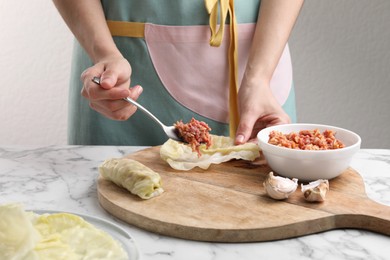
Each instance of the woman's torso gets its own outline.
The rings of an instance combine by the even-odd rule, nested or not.
[[[131,85],[140,84],[145,89],[138,101],[158,117],[164,124],[171,125],[179,120],[188,121],[193,117],[206,122],[210,125],[214,134],[228,135],[227,112],[227,93],[228,89],[226,72],[228,39],[218,48],[208,46],[209,32],[208,26],[209,17],[202,0],[175,0],[111,1],[107,0],[102,2],[107,20],[138,22],[146,23],[144,38],[114,37],[117,46],[132,65],[132,78]],[[140,112],[136,112],[129,120],[122,122],[107,119],[89,108],[88,102],[80,97],[81,84],[78,77],[84,69],[92,65],[84,51],[76,44],[73,64],[70,97],[69,143],[78,144],[144,145],[157,145],[163,143],[167,138],[154,122]],[[243,0],[235,2],[235,11],[239,28],[239,40],[241,27],[248,25],[247,34],[249,38],[257,18],[259,1]],[[243,39],[239,45],[249,48],[250,39]],[[245,59],[241,59],[241,75],[245,64]],[[230,35],[226,26],[225,39]],[[206,67],[201,64],[208,64],[212,67]],[[219,56],[212,59],[211,55]]]

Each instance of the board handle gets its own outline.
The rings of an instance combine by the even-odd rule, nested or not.
[[[383,204],[378,203],[368,198],[358,201],[354,200],[350,212],[346,212],[335,216],[335,223],[338,228],[354,228],[367,230],[379,233],[390,236],[390,207]]]

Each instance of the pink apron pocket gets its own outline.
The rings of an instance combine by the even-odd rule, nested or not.
[[[210,35],[209,26],[166,26],[150,24],[145,24],[145,38],[154,67],[163,85],[175,100],[189,109],[205,117],[224,123],[229,123],[228,91],[229,92],[227,51],[229,46],[229,30],[225,30],[225,35],[221,46],[217,48],[209,46],[209,39]],[[292,82],[291,60],[287,45],[271,82],[271,88],[279,103],[283,104],[287,99]],[[241,80],[244,72],[255,27],[255,24],[239,24],[238,31],[239,83]]]

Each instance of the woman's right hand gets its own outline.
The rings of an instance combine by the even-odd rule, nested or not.
[[[135,86],[130,88],[131,67],[129,63],[122,55],[119,51],[114,41],[107,24],[101,1],[99,0],[85,0],[81,1],[77,0],[52,0],[68,26],[95,65],[87,69],[82,73],[81,78],[83,85],[81,93],[89,102],[91,108],[99,112],[110,119],[119,120],[126,120],[136,111],[136,107],[121,99],[130,97],[136,100],[142,92],[141,86]],[[101,85],[96,84],[91,80],[95,77],[100,77]]]
[[[138,85],[130,88],[131,78],[131,66],[127,60],[121,56],[115,56],[103,59],[99,61],[93,66],[87,69],[82,73],[81,78],[83,83],[83,87],[81,92],[82,96],[89,100],[90,107],[108,118],[115,120],[126,120],[134,114],[136,110],[136,107],[121,99],[130,97],[136,101],[142,92],[142,87]],[[92,81],[93,77],[100,77],[100,86]]]

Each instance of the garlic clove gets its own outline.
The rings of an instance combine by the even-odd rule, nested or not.
[[[304,197],[307,201],[316,202],[320,202],[324,201],[327,193],[329,189],[329,182],[330,181],[321,179],[316,181],[311,182],[307,185],[301,184],[301,190],[303,193]]]
[[[291,181],[291,179],[278,176],[274,176],[272,171],[271,171],[263,183],[263,185],[265,188],[267,194],[272,198],[277,200],[281,200],[286,199],[297,189],[298,183],[298,179],[294,178]]]

